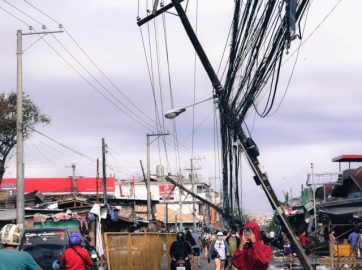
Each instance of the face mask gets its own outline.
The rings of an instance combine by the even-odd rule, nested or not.
[[[234,237],[237,235],[233,234],[230,236]]]
[[[217,236],[218,241],[219,240],[222,240],[222,236]]]

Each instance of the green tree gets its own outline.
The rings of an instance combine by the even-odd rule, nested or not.
[[[5,170],[5,163],[9,158],[13,148],[16,144],[16,112],[17,94],[13,92],[8,95],[3,94],[5,93],[0,94],[0,184],[1,184]],[[23,132],[24,140],[28,138],[32,133],[35,126],[39,124],[50,124],[50,118],[46,115],[41,113],[38,108],[27,95],[24,95],[23,100]]]
[[[267,230],[269,232],[273,231],[276,232],[277,228],[278,225],[280,224],[277,214],[274,212],[272,220],[269,224]]]

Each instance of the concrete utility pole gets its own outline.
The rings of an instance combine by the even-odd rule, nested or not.
[[[194,170],[198,170],[200,169],[198,168],[195,169],[193,166],[193,161],[196,160],[200,160],[200,158],[191,158],[190,161],[190,169],[184,169],[186,170],[190,170],[190,176],[189,178],[192,186],[191,190],[194,194],[195,193],[194,188]],[[194,227],[196,227],[196,216],[195,201],[195,197],[192,197],[193,202],[192,205],[193,224]]]
[[[98,189],[99,183],[99,160],[97,157],[96,174],[96,202],[99,203],[99,193]]]
[[[317,217],[316,202],[316,189],[314,175],[314,163],[311,163],[311,175],[312,179],[313,193],[313,201],[314,215],[315,227],[315,231],[316,233],[318,229],[317,225],[318,225],[317,221]]]
[[[17,178],[17,224],[21,225],[25,225],[24,212],[24,178],[23,171],[24,173],[23,162],[23,91],[22,68],[22,53],[23,55],[22,46],[22,31],[18,29],[17,34],[17,126],[16,124],[17,132]]]
[[[76,166],[77,165],[73,164],[71,165],[73,174],[72,175],[72,184],[73,186],[72,185],[73,197],[75,198],[77,194],[76,180],[75,171]]]
[[[17,167],[16,171],[17,197],[16,202],[17,212],[17,224],[24,228],[25,223],[24,196],[24,172],[23,149],[23,85],[22,57],[23,54],[22,45],[22,35],[43,35],[51,33],[62,33],[62,30],[58,31],[50,31],[36,32],[24,33],[23,34],[21,30],[17,30],[17,52],[16,50],[17,58],[17,107],[16,130],[16,159]],[[47,29],[44,25],[42,29]]]
[[[179,214],[178,212],[179,218],[179,231],[183,231],[183,227],[182,210],[182,196],[183,192],[181,188],[180,187],[181,186],[183,186],[182,176],[181,174],[181,170],[179,173],[179,185],[180,183],[179,189],[179,202],[178,200],[179,208]]]
[[[193,202],[192,205],[193,222],[193,226],[195,229],[196,225],[196,219],[195,202],[195,197],[192,197]],[[194,192],[195,194],[194,188],[195,184],[194,186],[193,167],[193,160],[191,157],[190,161],[191,169],[191,178],[192,188],[192,192]]]
[[[106,156],[105,158],[106,148],[105,140],[106,139],[102,138],[102,161],[103,179],[103,183],[102,181],[103,187],[103,200],[104,204],[106,204],[108,203],[107,194],[107,186],[106,169]]]
[[[76,176],[75,173],[76,168],[76,164],[71,164],[71,166],[64,166],[67,168],[72,168],[72,175],[68,177],[72,179],[72,194],[73,198],[76,198],[77,194],[77,178],[81,178],[83,176]]]
[[[168,133],[160,133],[158,134],[149,134],[145,135],[147,136],[147,220],[151,220],[152,218],[152,211],[151,198],[150,181],[151,177],[150,172],[150,145],[160,136],[165,136],[170,134]],[[152,137],[153,136],[157,137],[152,141],[150,141],[150,137]]]

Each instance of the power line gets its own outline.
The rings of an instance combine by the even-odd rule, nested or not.
[[[97,64],[90,56],[81,45],[77,42],[73,36],[67,29],[67,28],[63,27],[64,31],[79,49],[94,66],[104,77],[126,100],[144,116],[150,120],[153,121],[146,113],[139,108],[139,106],[132,101],[110,78]],[[26,0],[23,1],[25,2],[31,6],[39,12],[53,21],[58,24],[61,25],[61,23],[56,20]]]
[[[88,80],[72,65],[48,42],[44,40],[45,43],[64,61],[83,79],[94,89],[106,99],[119,109],[119,110],[125,114],[130,118],[147,129],[151,130],[154,128],[149,125],[147,121],[145,121],[136,114],[123,103],[107,88],[82,64],[80,62],[64,45],[59,39],[52,35],[56,40],[62,47],[92,78],[105,90],[117,101],[123,106],[131,113],[135,116],[132,116],[119,106],[112,100],[105,95]],[[95,63],[94,61],[90,59],[89,55],[85,53],[85,52],[68,32],[71,38],[87,57],[108,80],[116,87],[115,85]],[[10,5],[15,8],[23,14],[32,19],[44,27],[40,21],[35,19],[30,15],[11,4]],[[23,0],[37,10],[60,25],[60,23],[42,11],[38,8],[28,2],[29,1]],[[40,39],[27,48],[28,49],[41,39]],[[24,23],[28,25],[27,23],[23,21],[16,17],[18,19]],[[6,0],[2,0],[4,1],[8,3]],[[117,89],[121,92],[119,88]]]
[[[50,19],[59,25],[60,23],[57,21],[52,17],[47,14],[38,8],[34,5],[29,2],[30,1],[24,0],[22,0],[32,7],[42,14]]]
[[[55,163],[46,155],[31,141],[33,140],[29,140],[33,147],[39,152],[41,156],[45,159],[55,167],[58,167],[58,164]]]
[[[195,50],[194,57],[194,72],[193,77],[194,75],[193,82],[193,104],[197,103],[196,102],[196,78],[197,58],[197,54]],[[192,109],[192,130],[191,149],[191,158],[193,157],[194,153],[194,141],[195,121],[195,106],[193,106]],[[195,32],[197,36],[198,30],[198,8],[199,4],[198,0],[196,0],[196,5],[195,24]],[[188,6],[188,1],[187,4]]]
[[[126,110],[121,109],[122,112],[128,116],[128,117],[142,125],[144,127],[148,126],[148,129],[152,130],[152,126],[148,124],[148,122],[144,120],[137,115],[126,105],[117,97],[107,88],[78,60],[77,59],[64,45],[56,36],[52,34],[53,37],[60,45],[83,69],[92,79],[96,81],[98,85],[102,88],[113,98],[126,109],[127,109],[128,112],[124,111]],[[134,115],[132,117],[130,113]],[[120,108],[119,106],[116,107]]]
[[[47,41],[46,40],[42,40],[65,62],[74,72],[75,72],[84,80],[90,85],[92,89],[93,89],[102,96],[108,101],[112,104],[120,111],[125,114],[130,118],[136,122],[140,125],[144,127],[149,130],[151,130],[153,129],[149,127],[151,126],[147,126],[141,122],[137,119],[128,114],[126,111],[124,111],[122,107],[121,107],[117,104],[111,99],[104,94],[92,83],[83,75],[63,56]]]
[[[283,65],[290,60],[295,53],[299,53],[300,46],[301,48],[310,38],[322,25],[333,12],[343,0],[339,0],[326,15],[322,20],[314,29],[301,43],[299,47],[291,54],[290,55],[283,64]]]
[[[93,163],[95,163],[97,162],[95,158],[92,157],[66,145],[56,140],[45,134],[44,133],[37,130],[36,129],[29,126],[27,127],[46,138],[55,143],[63,148],[68,150],[90,161]],[[106,167],[114,171],[129,175],[130,176],[132,176],[132,174],[129,174],[116,168],[115,170],[114,166],[106,165]]]
[[[2,10],[11,16],[15,18],[24,24],[30,27],[32,26],[26,22],[18,17],[14,14],[4,8],[0,6],[1,11]]]
[[[107,97],[90,81],[83,75],[58,51],[48,42],[45,39],[44,42],[64,61],[83,79],[95,90],[110,102],[118,109],[127,114],[124,110],[122,111],[120,107],[116,104],[115,104],[113,100]],[[110,79],[89,56],[85,51],[74,38],[70,33],[70,32],[63,28],[67,34],[87,58],[98,70],[107,80],[112,86],[116,88],[120,91],[120,90]],[[62,27],[60,23],[52,17],[47,14],[28,1],[24,0],[24,1],[42,14],[50,19]],[[86,70],[85,66],[80,63],[76,58],[64,45],[59,39],[55,38],[57,41],[70,56],[80,65]],[[17,8],[20,11],[26,16],[30,18],[38,23],[43,26],[42,22],[38,20]],[[44,38],[43,36],[27,48],[28,49],[40,40]],[[88,74],[100,84],[102,84],[89,72]],[[20,18],[15,17],[27,25],[30,26],[30,25],[20,19]],[[176,137],[175,139],[174,145],[179,143]],[[167,158],[167,149],[164,141],[165,147],[165,153]],[[176,152],[179,152],[178,146],[176,146]],[[180,161],[179,156],[175,159]],[[129,99],[128,100],[129,102],[133,102]],[[138,121],[131,117],[136,122]],[[127,99],[127,96],[123,96]],[[169,60],[168,65],[169,67]],[[170,72],[169,77],[170,79]],[[177,132],[178,131],[174,129]]]
[[[44,25],[39,21],[33,17],[24,12],[12,4],[7,1],[8,0],[2,0],[6,3],[21,13],[31,19],[36,22],[42,26]]]

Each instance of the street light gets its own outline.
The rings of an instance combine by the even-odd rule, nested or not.
[[[215,96],[208,98],[204,100],[200,101],[185,107],[179,108],[169,109],[171,110],[166,111],[165,116],[165,118],[172,119],[176,118],[178,115],[186,111],[187,108],[192,107],[199,104],[210,100],[215,98]]]
[[[186,108],[174,108],[176,109],[172,109],[168,110],[165,114],[165,117],[169,119],[173,119],[177,117],[180,114],[186,111]]]
[[[185,107],[171,109],[165,112],[165,118],[169,119],[173,119],[175,118],[182,113],[186,111],[187,108],[192,107],[201,103],[208,101],[217,97],[216,95],[201,101],[195,103]],[[179,215],[181,220],[180,221],[180,231],[182,228],[182,221],[181,217],[182,211],[182,203],[181,196],[182,192],[180,188],[179,191]],[[194,226],[195,224],[195,213],[194,198],[193,200],[193,212]],[[192,158],[191,161],[191,171],[193,166],[192,165]],[[181,180],[181,176],[180,179]],[[181,185],[181,181],[180,182]]]

